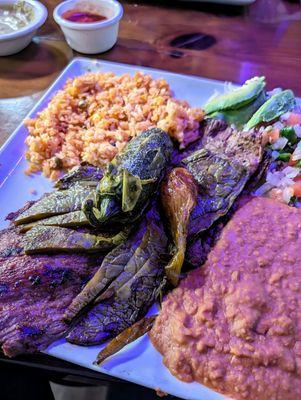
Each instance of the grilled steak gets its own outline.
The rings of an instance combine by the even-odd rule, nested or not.
[[[68,326],[62,321],[62,316],[74,297],[80,292],[83,286],[93,275],[99,267],[103,257],[98,255],[41,255],[31,256],[25,255],[21,246],[22,236],[18,233],[17,228],[11,228],[0,231],[0,345],[7,356],[14,356],[21,353],[32,352],[45,349],[49,344],[64,335]]]

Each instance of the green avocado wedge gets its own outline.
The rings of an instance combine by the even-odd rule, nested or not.
[[[265,81],[265,77],[255,77],[247,81],[246,81],[244,85],[230,92],[226,93],[214,98],[206,103],[204,107],[206,114],[210,114],[214,112],[228,110],[238,109],[248,104],[258,97],[263,90],[266,84]]]
[[[264,104],[267,99],[267,95],[266,95],[265,91],[262,91],[255,100],[245,106],[240,108],[236,110],[228,110],[212,113],[206,117],[209,118],[220,119],[226,121],[229,125],[232,124],[236,125],[239,128],[246,124],[257,110]]]
[[[245,129],[248,130],[262,123],[267,123],[275,120],[285,113],[293,109],[296,103],[295,99],[294,94],[291,90],[285,90],[275,94],[262,105],[247,123],[245,126]]]

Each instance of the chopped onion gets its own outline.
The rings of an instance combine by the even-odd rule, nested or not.
[[[295,133],[298,138],[301,138],[301,125],[295,125],[294,128]],[[299,146],[300,141],[298,144]]]
[[[281,188],[285,188],[293,185],[294,183],[293,179],[290,178],[286,176],[282,178],[279,182],[277,186],[277,187]]]
[[[292,112],[288,112],[286,113],[281,115],[280,120],[282,121],[286,121],[289,117],[291,113]]]
[[[301,147],[297,146],[293,153],[292,158],[293,161],[296,161],[301,160]]]
[[[285,137],[280,137],[276,142],[271,145],[271,148],[274,150],[281,150],[285,147],[288,142],[288,139]]]
[[[283,176],[283,175],[280,171],[270,172],[270,170],[267,174],[266,180],[271,186],[276,187]]]
[[[274,130],[275,129],[277,129],[281,130],[284,126],[282,122],[278,121],[273,125]]]
[[[299,176],[300,170],[300,168],[298,168],[294,167],[288,166],[282,170],[283,174],[290,178],[295,178],[298,174]]]
[[[271,186],[280,188],[284,188],[293,185],[294,182],[293,179],[295,177],[299,174],[301,168],[287,167],[284,170],[280,171],[269,172],[267,173],[266,182],[270,184]]]

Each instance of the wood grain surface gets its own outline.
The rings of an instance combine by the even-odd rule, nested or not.
[[[166,70],[241,83],[253,75],[266,75],[270,88],[280,86],[293,89],[296,95],[301,96],[300,68],[301,64],[301,5],[290,3],[284,3],[290,15],[280,16],[277,22],[262,23],[255,18],[258,8],[250,11],[247,7],[239,7],[178,2],[135,2],[127,1],[123,3],[125,13],[121,22],[118,41],[114,48],[107,52],[96,56],[101,59],[153,67]],[[48,21],[39,31],[30,46],[18,54],[13,56],[0,58],[0,145],[8,137],[43,92],[72,58],[79,55],[69,48],[60,29],[52,19],[52,10],[59,2],[55,0],[47,0],[42,2],[47,6],[49,13]]]

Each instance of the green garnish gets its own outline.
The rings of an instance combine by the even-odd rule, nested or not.
[[[277,160],[286,162],[289,161],[290,157],[291,157],[291,153],[285,152],[281,153],[280,152],[277,158]]]
[[[297,201],[298,200],[296,196],[292,196],[289,203],[291,205],[295,205],[295,204]]]
[[[280,131],[280,136],[287,138],[290,143],[293,144],[297,143],[298,141],[298,139],[295,132],[294,128],[288,126],[283,128]]]
[[[219,111],[238,109],[245,106],[250,103],[258,97],[263,90],[266,84],[265,81],[265,77],[255,77],[247,81],[246,81],[244,85],[232,91],[218,96],[207,102],[204,107],[206,114],[210,114]]]
[[[295,165],[296,168],[301,168],[301,160],[298,160]]]
[[[267,123],[275,120],[285,113],[293,109],[296,103],[294,95],[291,90],[285,90],[275,94],[260,107],[248,122],[245,127],[247,130],[251,129],[260,124]]]

